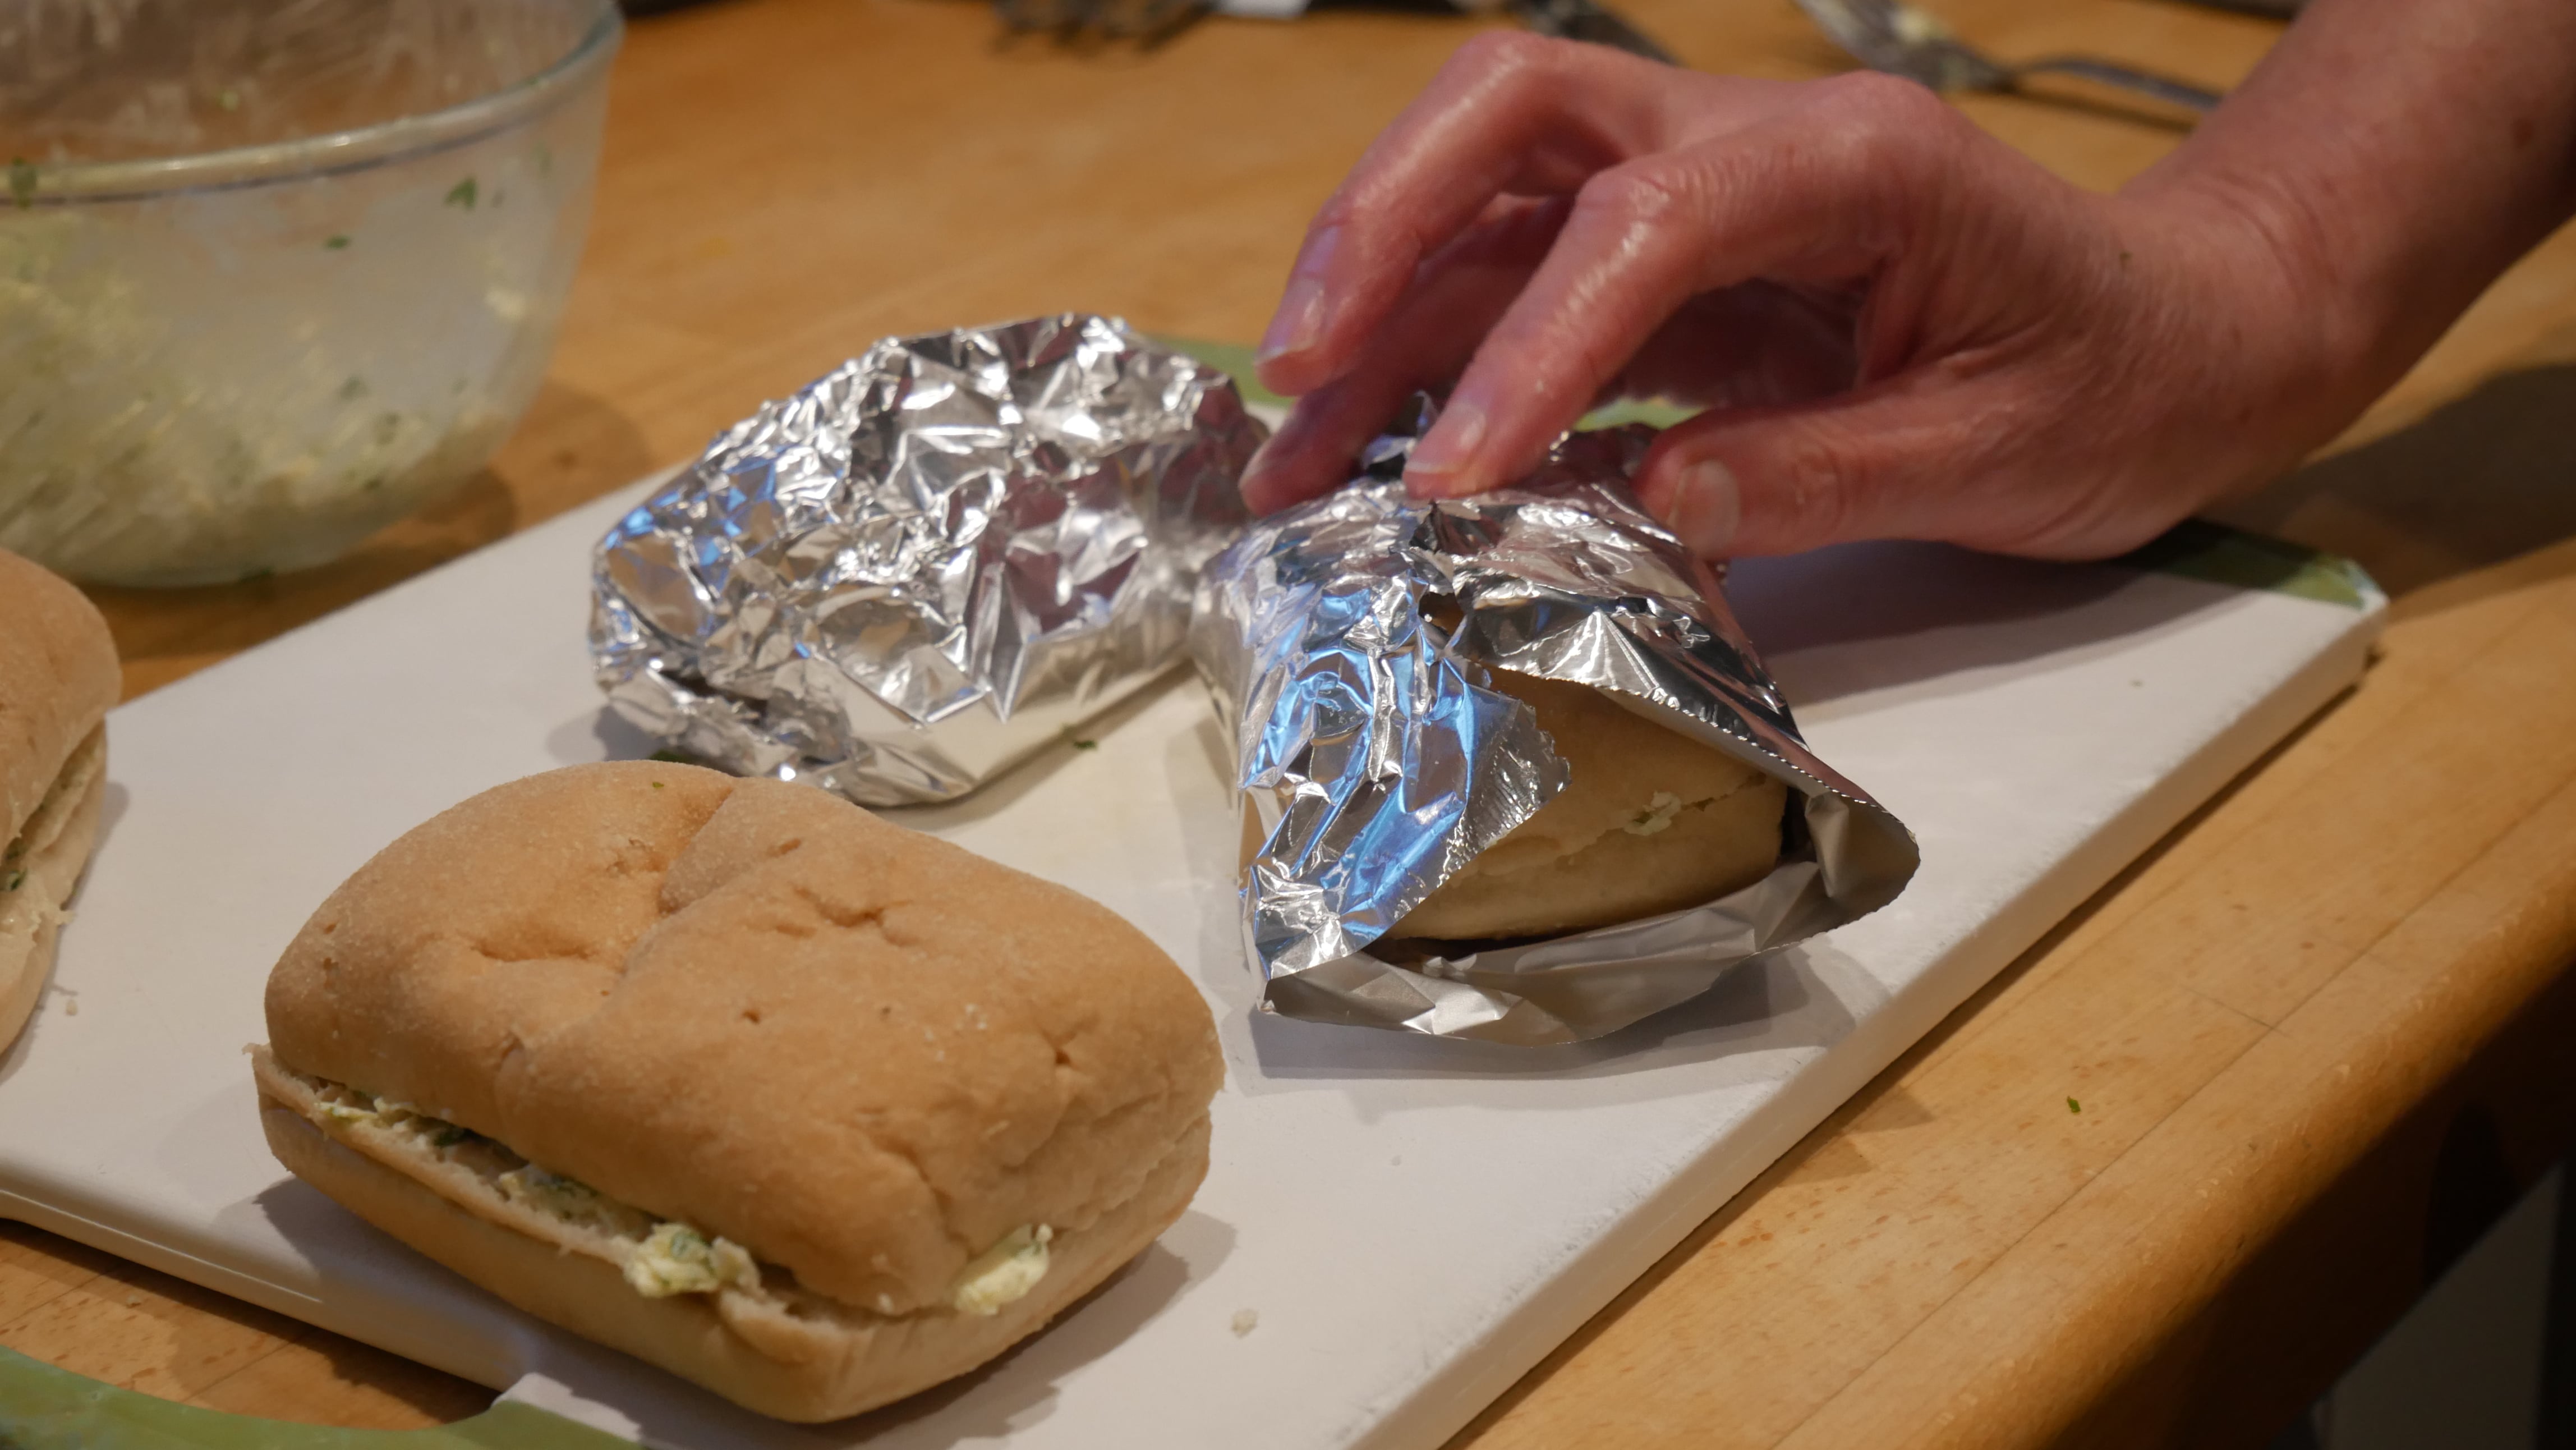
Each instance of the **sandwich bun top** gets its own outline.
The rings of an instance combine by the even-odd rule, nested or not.
[[[0,847],[17,838],[57,780],[68,758],[118,700],[121,688],[119,661],[110,632],[99,612],[75,586],[26,559],[0,549]]]
[[[273,1052],[287,1067],[396,1100],[479,1133],[612,1197],[734,1240],[820,1294],[890,1315],[941,1303],[966,1264],[1017,1228],[1078,1231],[1133,1195],[1157,1160],[1200,1126],[1223,1071],[1208,1009],[1187,976],[1136,929],[1089,899],[878,818],[820,790],[673,764],[625,762],[562,769],[486,791],[412,830],[360,869],[313,915],[272,972],[265,1002]]]

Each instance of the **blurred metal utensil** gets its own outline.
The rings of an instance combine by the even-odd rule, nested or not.
[[[1211,10],[1210,0],[996,0],[996,8],[1007,29],[1015,33],[1050,32],[1070,41],[1132,42],[1149,48],[1171,38]]]
[[[1334,0],[1285,0],[1264,4],[1230,5],[1221,0],[995,0],[995,7],[1008,30],[1016,34],[1046,32],[1068,41],[1133,41],[1150,48],[1203,16],[1219,10],[1283,20]],[[1664,64],[1679,64],[1675,56],[1621,15],[1595,0],[1377,0],[1377,7],[1455,13],[1458,9],[1482,14],[1506,9],[1534,33],[1613,47]],[[626,0],[638,4],[693,3],[689,0]]]
[[[1675,56],[1621,15],[1592,0],[1511,0],[1510,7],[1528,29],[1539,34],[1608,46],[1666,64],[1679,65]]]
[[[1940,19],[1901,0],[1796,0],[1800,8],[1839,46],[1869,67],[1907,77],[1939,91],[2017,91],[2026,76],[2043,73],[2072,76],[2146,95],[2166,103],[2205,112],[2224,98],[2218,93],[2092,57],[2056,56],[2015,64],[2002,63],[1961,43]]]

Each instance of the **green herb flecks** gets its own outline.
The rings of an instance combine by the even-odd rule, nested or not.
[[[364,397],[368,390],[363,378],[357,375],[352,375],[344,381],[338,391],[339,398],[344,401],[351,401]]]
[[[1062,729],[1061,734],[1066,743],[1074,749],[1087,751],[1097,749],[1099,743],[1096,739],[1083,737],[1075,733],[1074,728],[1069,726]]]
[[[237,110],[241,103],[241,96],[236,89],[226,88],[217,96],[217,103],[222,110],[229,112]]]
[[[5,876],[0,876],[0,892],[15,892],[26,880],[26,872],[22,869],[8,872]]]
[[[653,761],[668,763],[695,764],[692,758],[677,751],[666,748],[654,751],[647,758]]]
[[[666,788],[664,782],[656,780],[649,783],[651,788],[658,790]]]
[[[333,250],[344,250],[349,247],[351,239],[345,234],[334,234],[326,239],[323,244],[326,249]]]
[[[2079,1101],[2074,1097],[2070,1096],[2065,1100],[2070,1114],[2080,1114],[2082,1110]]]
[[[7,166],[8,188],[13,204],[20,209],[32,207],[39,180],[39,170],[35,163],[22,157],[12,157]]]
[[[474,177],[468,176],[451,188],[444,198],[444,204],[471,211],[476,207],[478,199],[478,184]]]

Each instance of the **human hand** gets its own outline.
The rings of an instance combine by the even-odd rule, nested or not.
[[[1912,82],[1866,73],[1801,84],[1691,74],[1594,47],[1496,31],[1472,40],[1375,144],[1313,222],[1262,351],[1261,380],[1299,403],[1244,479],[1246,498],[1265,513],[1344,482],[1356,451],[1415,389],[1456,379],[1438,423],[1414,449],[1406,482],[1420,496],[1456,496],[1499,486],[1535,466],[1552,440],[1604,396],[1665,396],[1708,411],[1663,433],[1635,480],[1641,499],[1704,556],[1779,553],[1864,537],[1917,537],[2035,556],[2094,557],[2132,548],[2222,493],[2281,471],[2355,415],[2383,379],[2354,372],[2337,301],[2258,191],[2164,170],[2111,197],[2063,183]]]

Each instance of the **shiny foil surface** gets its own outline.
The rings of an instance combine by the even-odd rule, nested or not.
[[[1716,575],[1643,511],[1626,484],[1654,435],[1641,426],[1568,435],[1540,471],[1508,490],[1434,504],[1409,501],[1400,480],[1404,457],[1431,415],[1420,401],[1402,428],[1372,446],[1352,487],[1257,522],[1201,579],[1190,647],[1233,734],[1249,852],[1241,895],[1246,951],[1265,979],[1263,1009],[1298,1018],[1532,1046],[1596,1037],[1702,993],[1735,963],[1848,922],[1893,900],[1919,864],[1914,838],[1888,811],[1809,752],[1784,701],[1726,606]],[[1543,940],[1428,948],[1378,938],[1468,861],[1528,819],[1566,785],[1567,771],[1527,706],[1486,686],[1494,668],[1589,686],[1784,781],[1791,789],[1781,860],[1766,879],[1701,907]]]
[[[1247,522],[1236,481],[1264,433],[1225,374],[1146,341],[1113,318],[1067,315],[885,342],[722,434],[696,463],[611,529],[594,551],[591,650],[598,680],[618,713],[681,752],[738,773],[814,782],[867,806],[939,801],[963,794],[1141,686],[1180,657],[1196,574]]]

